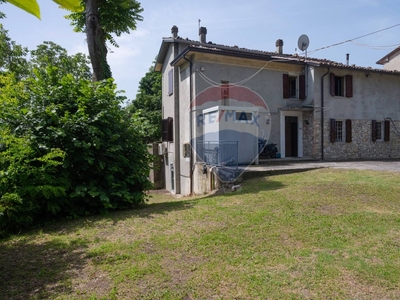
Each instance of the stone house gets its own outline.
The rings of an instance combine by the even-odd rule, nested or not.
[[[277,144],[280,157],[298,157],[327,160],[381,159],[400,158],[400,72],[393,69],[378,69],[361,67],[349,64],[349,59],[345,64],[327,60],[310,58],[304,56],[284,54],[282,40],[276,40],[276,51],[268,52],[215,44],[206,41],[207,30],[203,26],[199,30],[199,42],[178,37],[178,28],[174,25],[171,37],[163,38],[155,66],[156,71],[162,72],[163,122],[163,142],[158,146],[165,168],[166,189],[173,193],[186,195],[202,193],[213,189],[215,176],[222,181],[229,181],[235,178],[239,169],[259,162],[260,141]]]

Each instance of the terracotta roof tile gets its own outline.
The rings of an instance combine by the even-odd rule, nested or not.
[[[309,57],[306,58],[303,56],[288,54],[278,54],[275,52],[266,51],[243,48],[236,45],[232,46],[217,44],[211,42],[203,43],[196,41],[188,39],[189,38],[184,39],[178,36],[176,39],[188,43],[192,47],[202,49],[206,49],[216,51],[223,51],[244,52],[248,54],[254,53],[258,55],[273,56],[274,58],[278,58],[285,59],[289,62],[291,61],[296,62],[305,62],[317,64],[320,66],[323,66],[347,69],[359,71],[377,72],[378,73],[391,74],[400,75],[400,71],[379,69],[377,68],[357,66],[353,64],[349,65],[334,61],[326,59],[322,59]]]

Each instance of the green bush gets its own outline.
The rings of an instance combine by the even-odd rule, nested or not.
[[[64,176],[57,176],[57,168],[62,165],[65,153],[59,149],[52,149],[45,154],[41,155],[32,146],[26,137],[17,137],[6,130],[0,128],[0,228],[0,235],[3,235],[5,229],[17,229],[30,226],[36,219],[48,219],[49,214],[52,216],[57,214],[61,209],[66,198],[66,193],[68,186],[68,182]]]
[[[61,75],[56,66],[48,66],[45,71],[35,72],[35,76],[19,82],[13,81],[12,77],[1,76],[0,81],[0,126],[5,137],[1,139],[1,180],[7,183],[0,191],[2,219],[2,227],[6,228],[13,217],[13,227],[23,226],[42,221],[45,218],[86,215],[133,207],[145,201],[146,195],[145,191],[151,187],[148,179],[149,165],[149,155],[146,148],[121,105],[125,98],[116,94],[116,87],[112,80],[94,83],[86,79],[78,80],[70,74]],[[11,141],[18,141],[11,147]]]

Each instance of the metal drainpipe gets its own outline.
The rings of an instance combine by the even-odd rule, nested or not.
[[[174,118],[175,122],[174,133],[174,145],[175,151],[174,155],[175,165],[175,193],[180,195],[181,191],[181,184],[180,153],[180,116],[179,93],[179,76],[178,67],[174,65],[173,69],[174,75],[173,73],[174,83]],[[174,57],[177,58],[179,51],[179,43],[174,42]]]
[[[330,68],[328,65],[328,69],[327,71],[321,78],[321,159],[323,162],[324,158],[324,77],[329,74],[330,70]]]
[[[190,72],[189,81],[190,81],[189,88],[189,94],[190,92],[189,99],[189,118],[190,128],[189,139],[191,147],[190,158],[190,195],[193,195],[193,167],[194,169],[193,162],[193,145],[192,136],[193,132],[192,115],[192,110],[190,107],[191,104],[193,99],[193,93],[192,74],[193,64],[191,60],[190,60],[184,56],[183,58],[187,61],[189,62],[189,68]]]

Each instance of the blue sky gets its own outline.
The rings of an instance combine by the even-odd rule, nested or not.
[[[177,0],[139,0],[144,10],[142,14],[144,21],[138,23],[138,29],[130,34],[116,39],[121,48],[113,48],[108,58],[114,77],[120,90],[125,90],[128,99],[134,99],[137,92],[138,83],[152,65],[153,60],[157,54],[163,37],[170,37],[172,25],[178,26],[180,37],[198,40],[198,20],[201,19],[201,25],[207,28],[207,41],[228,46],[236,46],[256,50],[275,51],[275,43],[277,39],[284,39],[284,54],[294,54],[299,36],[306,33],[311,41],[308,50],[310,57],[323,58],[346,63],[346,53],[350,53],[350,63],[365,67],[382,68],[375,62],[400,45],[400,25],[357,40],[314,52],[313,50],[362,36],[400,23],[400,0],[280,0],[255,0],[251,1],[235,0],[205,0],[199,1]],[[0,5],[0,11],[6,13],[7,18],[1,21],[12,39],[31,50],[44,41],[52,41],[67,49],[70,54],[78,52],[88,53],[84,34],[74,32],[68,21],[62,17],[68,13],[49,0],[38,0],[41,9],[42,19],[40,20],[7,3]]]

